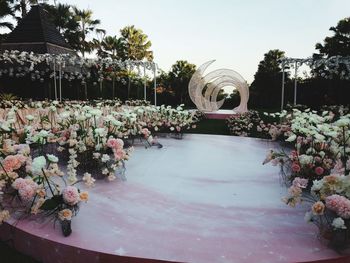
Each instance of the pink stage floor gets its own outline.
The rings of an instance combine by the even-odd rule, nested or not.
[[[34,221],[21,220],[13,230],[6,223],[0,228],[1,239],[12,237],[16,248],[44,262],[153,262],[157,260],[183,262],[244,262],[248,263],[299,262],[325,260],[340,257],[337,253],[329,249],[317,239],[317,232],[314,226],[304,222],[304,209],[291,209],[279,201],[286,191],[279,183],[278,168],[269,166],[261,166],[267,149],[278,146],[271,142],[256,139],[225,136],[185,134],[183,141],[163,137],[161,141],[164,145],[163,149],[137,147],[131,159],[127,164],[127,182],[109,182],[99,181],[90,191],[90,199],[87,205],[82,205],[79,215],[72,220],[73,234],[67,238],[63,237],[59,228],[54,229],[51,223],[44,226]],[[350,259],[343,259],[335,262],[350,262]]]
[[[217,110],[219,111],[211,112],[207,112],[203,114],[209,119],[226,119],[236,114],[233,110]]]

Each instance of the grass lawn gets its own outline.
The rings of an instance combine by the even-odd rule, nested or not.
[[[188,131],[184,131],[187,133],[191,133],[208,134],[229,135],[229,130],[226,123],[226,120],[205,119],[204,119],[197,123],[197,127]]]

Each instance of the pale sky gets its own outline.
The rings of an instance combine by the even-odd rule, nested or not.
[[[257,69],[258,64],[268,50],[277,48],[285,51],[287,56],[296,57],[308,57],[315,51],[314,46],[330,34],[329,28],[336,25],[339,20],[350,15],[350,0],[215,0],[94,0],[58,0],[58,2],[76,5],[81,9],[92,8],[95,18],[101,19],[101,28],[106,29],[109,35],[119,35],[119,30],[126,25],[134,25],[144,31],[152,42],[155,60],[161,69],[168,71],[175,60],[186,60],[199,66],[209,60],[216,59],[216,61],[208,70],[219,68],[229,68],[239,72],[250,84]]]

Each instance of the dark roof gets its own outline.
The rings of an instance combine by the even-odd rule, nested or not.
[[[56,28],[52,22],[50,21],[49,14],[41,5],[34,5],[27,15],[21,20],[17,26],[7,37],[2,44],[2,49],[17,49],[21,51],[32,51],[38,53],[71,53],[73,50]]]

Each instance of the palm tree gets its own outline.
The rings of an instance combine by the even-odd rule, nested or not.
[[[135,28],[133,24],[132,26],[128,26],[123,28],[120,32],[126,43],[127,53],[127,58],[133,60],[141,60],[145,59],[149,61],[153,61],[153,51],[149,50],[152,45],[151,41],[148,40],[148,36],[140,29]],[[128,99],[130,95],[130,88],[131,82],[130,80],[132,76],[132,71],[128,69],[127,73],[128,77]]]
[[[38,4],[38,0],[14,0],[14,2],[15,2],[13,7],[15,11],[19,11],[21,14],[21,16],[15,18],[18,20],[22,19],[28,12],[29,9],[31,5],[35,5]]]
[[[44,8],[50,13],[50,18],[52,18],[52,22],[54,23],[56,27],[73,49],[77,49],[80,45],[79,23],[78,22],[75,15],[72,11],[72,6],[67,4],[62,4],[52,5],[44,4]]]
[[[10,2],[12,1],[4,0],[0,0],[0,21],[8,16],[13,16],[14,14],[12,9],[10,5]],[[13,26],[12,23],[8,22],[4,21],[6,22],[0,22],[0,29],[5,28],[12,30],[13,30]]]
[[[127,55],[126,52],[126,44],[124,39],[122,38],[118,38],[115,36],[106,36],[101,43],[101,49],[103,53],[103,56],[107,56],[112,58],[115,59],[125,60]]]
[[[137,29],[133,24],[132,26],[128,26],[123,28],[120,32],[121,32],[122,38],[124,38],[127,46],[127,53],[128,59],[137,60],[141,60],[145,59],[149,61],[153,61],[153,51],[149,50],[150,49],[152,45],[151,41],[148,40],[148,36],[146,34],[145,35],[141,29]]]
[[[100,24],[100,20],[96,19],[92,19],[92,14],[94,13],[90,10],[79,10],[78,8],[74,7],[73,8],[73,12],[76,20],[79,24],[78,31],[79,29],[78,34],[80,39],[80,43],[78,47],[78,49],[81,53],[83,57],[85,57],[85,53],[88,53],[92,51],[94,47],[92,41],[87,41],[87,35],[95,31],[96,31],[96,27]]]
[[[124,39],[123,38],[119,38],[115,36],[107,36],[103,38],[103,39],[100,43],[100,50],[99,48],[100,53],[99,55],[103,57],[109,57],[113,59],[125,60],[126,58],[126,44]],[[112,93],[113,99],[115,96],[115,80],[117,73],[121,69],[113,67],[110,72],[110,74],[112,78]]]

